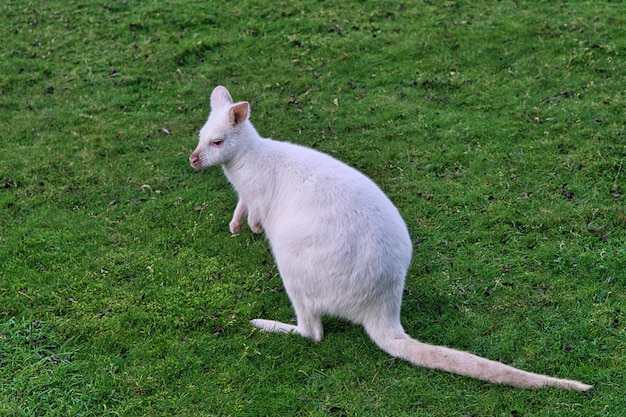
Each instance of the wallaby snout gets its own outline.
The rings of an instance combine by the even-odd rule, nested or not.
[[[195,169],[200,169],[201,167],[201,160],[199,154],[199,153],[196,149],[189,157],[189,161],[191,166]]]

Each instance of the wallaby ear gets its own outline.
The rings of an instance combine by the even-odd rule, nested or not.
[[[229,119],[230,123],[233,127],[242,123],[248,118],[249,114],[249,102],[239,102],[234,105],[230,108],[229,115]]]
[[[231,95],[225,87],[221,86],[217,86],[213,91],[211,95],[210,101],[211,109],[219,109],[228,106],[232,105],[233,101]]]

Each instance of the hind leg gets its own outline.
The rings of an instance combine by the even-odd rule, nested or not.
[[[323,330],[321,318],[319,315],[315,315],[302,308],[295,307],[297,318],[297,326],[272,320],[258,319],[252,320],[251,324],[265,332],[280,333],[295,333],[315,341],[321,341],[323,337]]]

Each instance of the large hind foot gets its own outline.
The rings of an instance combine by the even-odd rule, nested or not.
[[[272,320],[259,319],[251,320],[251,324],[265,332],[278,333],[295,333],[317,342],[322,340],[323,336],[323,332],[321,320],[319,317],[310,317],[302,318],[298,315],[298,325],[296,326]]]
[[[256,327],[265,332],[278,333],[298,333],[297,326],[292,325],[272,320],[259,319],[251,320],[251,324]]]

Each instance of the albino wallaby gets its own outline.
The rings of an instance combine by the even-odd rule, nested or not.
[[[421,343],[406,334],[400,322],[401,301],[405,278],[412,257],[412,245],[407,228],[397,209],[375,183],[356,170],[330,156],[302,146],[260,137],[249,120],[250,107],[247,102],[234,103],[226,87],[217,86],[211,94],[211,112],[199,135],[199,144],[188,159],[192,167],[199,169],[219,164],[238,194],[238,200],[230,226],[231,233],[239,233],[245,215],[254,233],[265,232],[271,246],[283,283],[297,316],[297,326],[264,319],[251,320],[253,325],[264,331],[282,333],[294,332],[315,341],[323,339],[322,316],[327,315],[343,318],[363,326],[373,341],[390,355],[404,359],[418,366],[442,370],[491,382],[526,388],[547,386],[584,391],[593,387],[576,381],[555,378],[523,371],[504,364],[453,349]]]

